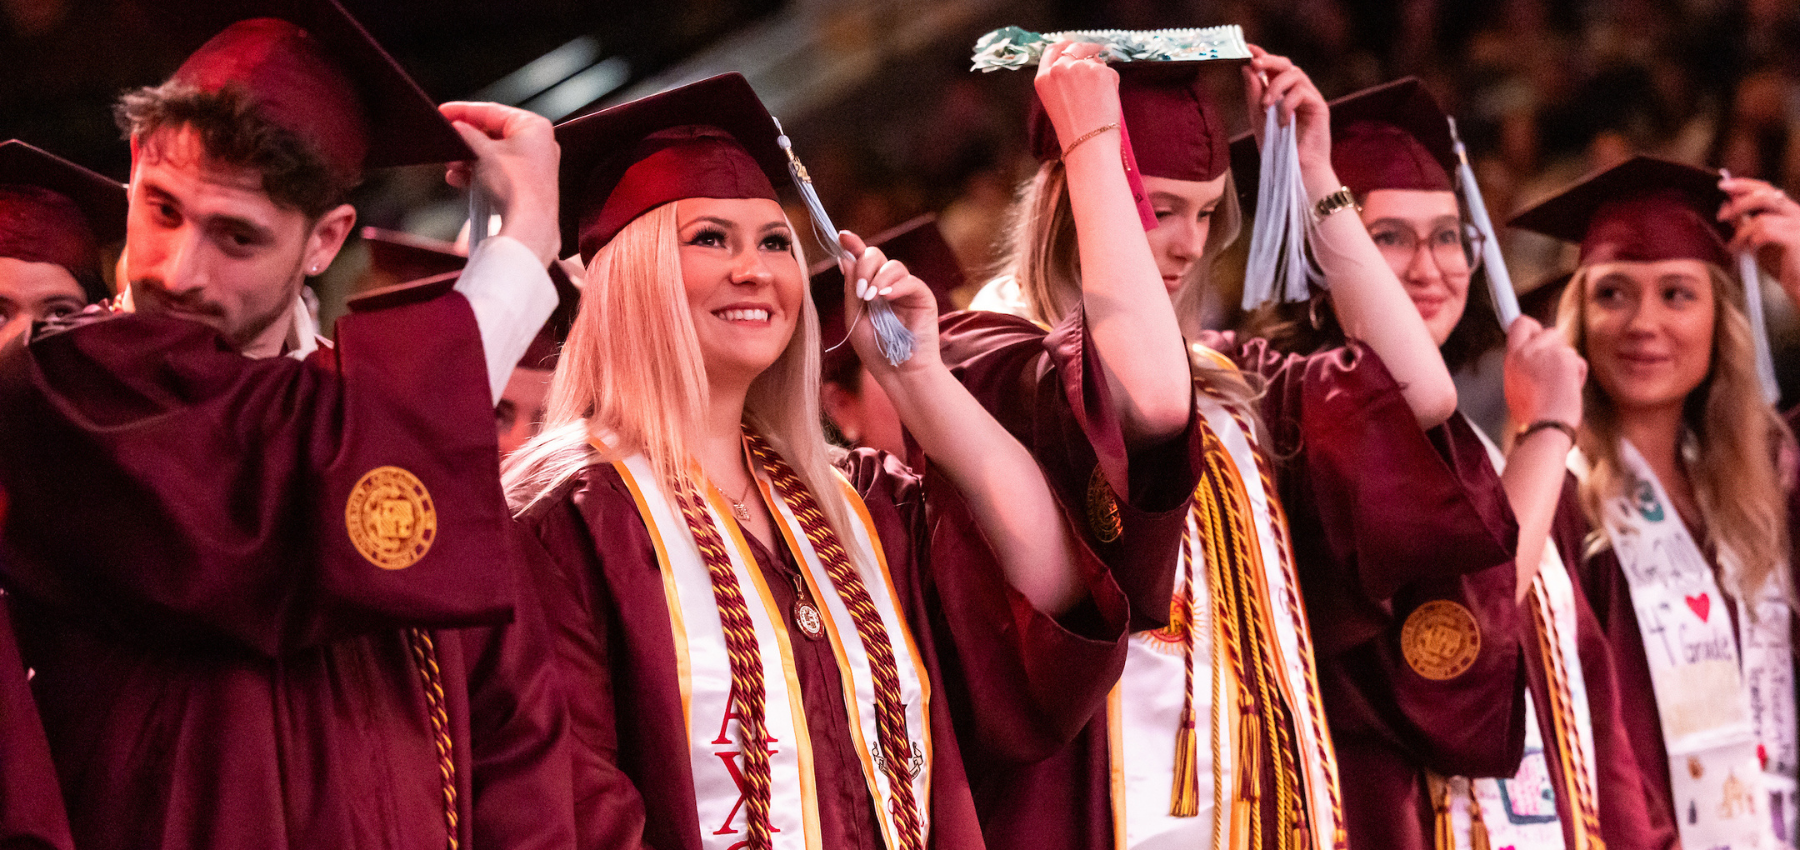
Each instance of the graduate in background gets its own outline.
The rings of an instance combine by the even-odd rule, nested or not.
[[[1495,477],[1462,479],[1424,435],[1455,410],[1455,389],[1424,326],[1363,228],[1330,165],[1326,103],[1300,69],[1255,47],[1243,78],[1256,122],[1269,107],[1298,132],[1301,177],[1314,218],[1312,246],[1337,297],[1334,307],[1364,343],[1323,357],[1289,357],[1258,340],[1203,330],[1211,265],[1239,229],[1223,123],[1195,67],[1134,63],[1110,68],[1095,60],[1097,45],[1049,48],[1039,68],[1032,134],[1042,167],[1018,205],[1007,268],[974,302],[1004,307],[1027,321],[969,314],[945,321],[946,356],[966,385],[1043,459],[1087,448],[1094,461],[1053,478],[1060,494],[1095,505],[1089,529],[1133,602],[1132,655],[1109,708],[1074,745],[1030,768],[991,772],[981,797],[990,845],[1020,847],[1345,846],[1345,808],[1318,683],[1327,663],[1388,629],[1388,601],[1406,576],[1507,563],[1514,530]],[[1148,526],[1183,470],[1201,476],[1173,502],[1190,535],[1175,558],[1133,535],[1133,522]],[[1097,331],[1084,343],[1083,329],[1122,306],[1156,312],[1123,335],[1141,353],[1117,357]],[[1125,126],[1157,226],[1145,233],[1129,194],[1116,124]],[[1508,623],[1488,645],[1492,665],[1518,664]],[[1187,395],[1188,430],[1145,399]],[[1173,365],[1150,358],[1165,340],[1180,346]],[[1316,670],[1313,628],[1332,626]],[[1357,788],[1391,779],[1357,773]],[[1179,460],[1142,463],[1172,450]]]
[[[1742,286],[1732,252],[1771,247],[1791,298],[1800,288],[1790,269],[1800,234],[1792,200],[1758,180],[1721,180],[1716,172],[1641,156],[1590,177],[1514,217],[1512,225],[1580,244],[1580,261],[1558,308],[1559,326],[1591,366],[1578,445],[1586,467],[1579,492],[1591,533],[1579,572],[1617,663],[1621,692],[1638,695],[1621,707],[1656,824],[1686,847],[1794,847],[1796,774],[1791,459],[1793,434],[1761,394]]]
[[[1076,542],[1031,457],[963,391],[937,359],[935,297],[906,267],[844,233],[846,297],[885,297],[918,340],[911,358],[895,367],[881,355],[866,317],[852,321],[854,345],[930,462],[919,474],[879,451],[836,452],[825,441],[818,409],[818,323],[797,241],[774,188],[791,182],[772,119],[743,78],[732,73],[562,124],[565,232],[587,261],[588,295],[556,370],[546,431],[508,462],[508,493],[541,547],[538,576],[562,633],[556,665],[565,679],[575,733],[577,818],[583,846],[892,848],[979,848],[982,844],[964,759],[1033,759],[1062,745],[1098,708],[1122,661],[1126,600],[1102,567]]]
[[[820,316],[821,410],[845,446],[878,449],[902,458],[907,455],[903,428],[892,404],[848,341],[849,328],[845,319],[842,270],[830,260],[814,264],[809,287]],[[962,287],[966,280],[954,253],[935,225],[935,216],[928,213],[869,238],[869,244],[882,250],[885,256],[901,262],[931,289],[940,312],[949,309],[949,294]]]
[[[127,201],[123,185],[18,140],[0,143],[0,351],[20,341],[33,322],[73,315],[89,302],[105,299],[101,248],[123,238]],[[0,760],[0,848],[72,848],[72,843],[57,776],[20,654],[9,600],[0,588]],[[6,497],[0,490],[0,521],[5,517]]]
[[[23,335],[32,322],[71,315],[84,306],[110,297],[102,270],[104,249],[123,240],[127,205],[124,185],[16,139],[0,143],[0,348]]]
[[[558,297],[557,307],[533,339],[509,375],[494,412],[500,458],[505,458],[536,435],[546,416],[549,381],[558,356],[576,314],[581,292],[560,260],[547,268]],[[361,233],[370,255],[368,279],[378,286],[439,285],[456,280],[467,261],[466,248],[454,243],[366,226]]]
[[[0,483],[12,499],[0,543],[0,580],[7,588],[79,848],[169,848],[567,846],[572,838],[561,708],[541,664],[549,634],[508,553],[490,411],[508,372],[555,303],[544,268],[556,255],[554,142],[547,122],[518,110],[475,103],[435,107],[343,10],[328,0],[174,11],[198,47],[165,84],[124,94],[117,112],[133,148],[124,274],[135,313],[89,312],[50,322],[0,367]],[[344,199],[368,167],[445,161],[492,198],[507,224],[476,253],[456,287],[384,293],[338,324],[336,351],[320,348],[298,291],[331,262],[357,216]]]
[[[1432,694],[1414,684],[1422,672],[1408,665],[1354,681],[1369,716],[1353,727],[1348,717],[1333,728],[1341,745],[1350,733],[1385,732],[1394,755],[1419,774],[1405,799],[1363,798],[1367,829],[1351,839],[1388,847],[1447,845],[1469,848],[1477,842],[1522,848],[1650,847],[1655,845],[1632,751],[1618,721],[1619,699],[1608,645],[1561,552],[1577,558],[1580,548],[1560,548],[1549,536],[1557,511],[1580,512],[1564,462],[1579,424],[1585,365],[1558,333],[1526,318],[1504,335],[1492,300],[1480,285],[1480,234],[1467,220],[1454,178],[1458,164],[1446,117],[1418,80],[1409,78],[1348,95],[1332,103],[1333,163],[1357,199],[1360,217],[1415,304],[1452,370],[1504,340],[1508,348],[1505,381],[1513,419],[1521,426],[1506,456],[1460,413],[1444,426],[1444,435],[1468,453],[1485,449],[1501,475],[1521,530],[1516,563],[1435,582],[1443,593],[1484,620],[1510,619],[1517,600],[1533,708],[1524,761],[1512,779],[1445,777],[1493,763],[1469,754],[1504,741],[1511,723],[1501,711],[1514,693],[1511,679],[1482,679],[1472,670],[1447,681],[1456,689]],[[1285,347],[1307,351],[1343,344],[1341,331],[1316,304],[1304,301],[1264,326]],[[1395,806],[1411,806],[1421,816],[1413,822],[1391,816]]]

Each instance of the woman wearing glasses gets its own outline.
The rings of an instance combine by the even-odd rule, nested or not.
[[[1472,573],[1418,576],[1395,600],[1392,632],[1346,654],[1347,664],[1322,665],[1328,715],[1347,775],[1361,767],[1408,783],[1348,785],[1346,807],[1354,836],[1368,846],[1422,846],[1426,834],[1438,847],[1509,846],[1528,848],[1651,846],[1645,799],[1632,777],[1637,763],[1622,735],[1611,657],[1593,614],[1559,554],[1579,555],[1579,538],[1552,537],[1553,520],[1572,510],[1577,522],[1556,522],[1555,529],[1579,526],[1579,512],[1563,463],[1580,420],[1585,363],[1556,333],[1525,317],[1503,332],[1490,299],[1478,289],[1482,234],[1468,223],[1452,174],[1456,161],[1445,115],[1418,81],[1410,78],[1352,94],[1333,103],[1332,164],[1355,196],[1363,225],[1411,299],[1449,368],[1458,369],[1505,340],[1505,393],[1516,432],[1505,455],[1463,416],[1454,417],[1432,435],[1458,467],[1476,463],[1484,450],[1497,468],[1520,529],[1515,563]],[[1529,710],[1522,725],[1508,718],[1518,703],[1497,698],[1509,685],[1477,667],[1461,669],[1421,651],[1434,628],[1453,632],[1461,608],[1482,625],[1516,622],[1527,675]],[[1313,303],[1293,306],[1301,315],[1269,327],[1289,350],[1315,350],[1342,342],[1326,311]],[[1516,764],[1496,757],[1519,752],[1515,731],[1524,733],[1524,759]],[[1408,806],[1418,819],[1391,817]],[[1331,676],[1333,670],[1355,670],[1356,676]]]

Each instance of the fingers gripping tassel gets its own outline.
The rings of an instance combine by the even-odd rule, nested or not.
[[[1304,253],[1310,223],[1306,192],[1301,180],[1297,143],[1297,120],[1284,126],[1278,121],[1276,107],[1266,109],[1257,203],[1245,280],[1242,307],[1249,312],[1271,301],[1298,302],[1307,300],[1310,295],[1308,281],[1314,276]]]

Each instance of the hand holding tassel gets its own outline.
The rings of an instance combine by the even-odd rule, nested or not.
[[[866,368],[878,377],[885,371],[906,372],[930,368],[939,364],[937,336],[937,303],[929,288],[902,263],[888,258],[877,248],[869,246],[858,236],[848,231],[839,231],[839,243],[845,250],[838,260],[845,277],[846,316],[857,316],[860,308],[869,312],[869,322],[854,322],[849,338]],[[910,340],[910,357],[894,360],[886,338],[900,333]],[[885,330],[879,326],[882,321],[890,321],[894,327]]]

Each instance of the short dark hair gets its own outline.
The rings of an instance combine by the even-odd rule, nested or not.
[[[277,205],[298,210],[314,221],[345,201],[360,180],[360,175],[336,173],[314,146],[297,134],[263,117],[257,110],[255,99],[241,86],[229,85],[213,92],[171,80],[159,86],[142,88],[124,93],[114,108],[115,121],[128,137],[146,141],[160,130],[187,127],[197,132],[208,157],[229,165],[253,169],[263,174],[263,189]]]

